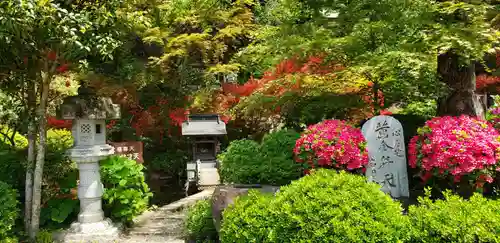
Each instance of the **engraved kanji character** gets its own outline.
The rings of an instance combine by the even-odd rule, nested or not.
[[[376,161],[374,157],[369,157],[369,161],[368,166],[371,167],[375,167],[376,163]]]
[[[379,167],[377,168],[379,169],[383,168],[386,164],[391,164],[395,162],[389,158],[391,157],[389,156],[382,156],[381,161],[381,163]]]
[[[383,187],[387,184],[391,187],[396,187],[396,185],[394,183],[394,174],[392,173],[387,173],[389,174],[385,174],[384,177],[385,177],[383,181],[380,181],[381,186]]]
[[[394,131],[393,130],[392,136],[401,136],[402,135],[401,130],[402,129],[398,129]]]
[[[396,146],[395,144],[394,154],[399,157],[404,157],[405,155],[404,150],[402,148],[402,144],[400,140],[396,140]]]
[[[389,150],[390,148],[391,150],[395,148],[390,146],[384,141],[383,140],[379,148],[379,151],[383,151],[385,152]]]
[[[382,123],[378,122],[376,127],[375,131],[377,134],[377,139],[383,139],[388,138],[389,134],[389,128],[390,128],[386,120]]]

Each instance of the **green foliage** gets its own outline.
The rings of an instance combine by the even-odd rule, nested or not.
[[[66,130],[62,129],[49,129],[47,132],[47,145],[49,146],[49,150],[58,151],[64,151],[72,147],[73,145],[73,139],[71,131]]]
[[[23,181],[25,176],[24,155],[23,151],[9,150],[0,150],[0,181],[4,181],[4,182],[13,186],[18,190],[23,190],[24,185]]]
[[[54,241],[51,232],[46,230],[42,230],[37,234],[36,239],[36,243],[53,243]]]
[[[481,60],[498,40],[499,32],[487,21],[492,20],[498,27],[498,6],[490,1],[444,1],[366,0],[352,1],[346,0],[328,1],[272,0],[267,2],[256,11],[256,18],[259,22],[259,35],[255,36],[255,41],[241,52],[238,58],[251,67],[265,64],[293,56],[308,56],[323,53],[326,57],[340,62],[345,65],[346,71],[360,75],[372,82],[384,93],[386,108],[393,104],[423,102],[429,99],[433,100],[446,94],[446,87],[438,81],[436,56],[450,51],[459,54],[464,64],[474,60]],[[326,13],[334,13],[334,17],[328,17]]]
[[[430,198],[419,198],[420,205],[416,206],[410,206],[408,215],[413,228],[412,242],[458,242],[462,243],[491,242],[500,242],[500,201],[487,199],[478,194],[474,195],[468,201],[456,195],[449,193],[445,193],[445,200],[438,200],[433,202]]]
[[[328,93],[318,95],[314,95],[311,97],[301,97],[295,96],[289,97],[289,99],[284,105],[282,109],[284,112],[285,123],[289,126],[297,128],[302,128],[306,125],[310,125],[318,123],[326,119],[330,119],[334,117],[341,120],[349,118],[348,113],[349,109],[355,108],[365,104],[360,102],[359,96],[353,95],[343,95]]]
[[[221,242],[251,242],[255,243],[260,242],[273,242],[271,234],[275,223],[278,223],[276,219],[278,213],[270,207],[274,199],[272,195],[264,194],[256,190],[250,190],[248,195],[239,197],[236,200],[234,205],[224,210],[221,230],[219,236]]]
[[[19,133],[13,134],[12,130],[9,127],[0,125],[0,180],[8,184],[15,186],[15,189],[22,190],[25,171],[23,161],[24,161],[23,156],[24,156],[23,151],[27,146],[27,139]]]
[[[28,143],[27,139],[23,136],[17,132],[14,135],[13,132],[9,127],[0,125],[0,150],[13,149],[23,149],[27,147]]]
[[[220,84],[226,74],[239,73],[240,64],[232,60],[239,50],[250,43],[255,27],[255,23],[253,19],[252,7],[256,3],[252,0],[246,1],[188,0],[175,0],[171,1],[159,1],[148,8],[146,16],[149,22],[139,33],[145,43],[157,49],[156,53],[150,53],[150,63],[161,70],[160,81],[163,85],[183,90],[183,92],[190,91],[190,86],[205,87]]]
[[[67,155],[67,150],[71,148],[73,144],[73,138],[70,131],[59,129],[49,129],[47,132],[47,149],[46,160],[44,166],[44,171],[51,172],[44,175],[48,181],[57,182],[61,188],[64,188],[62,193],[66,193],[69,191],[64,191],[64,189],[70,190],[68,189],[74,188],[75,184],[70,182],[69,180],[75,178],[76,174],[76,165]],[[67,185],[68,181],[71,185]]]
[[[221,163],[220,172],[220,176],[225,183],[250,184],[284,185],[295,179],[299,178],[301,174],[299,166],[293,159],[293,149],[295,145],[295,140],[299,138],[300,134],[292,130],[288,130],[284,129],[267,135],[263,138],[261,145],[252,140],[238,140],[231,142],[226,152],[219,155],[219,159]]]
[[[294,148],[296,140],[300,138],[300,134],[293,130],[283,129],[278,131],[270,133],[265,135],[261,143],[261,151],[265,156],[269,156],[273,157],[281,155],[286,158],[293,158],[293,149],[289,148]]]
[[[250,184],[259,183],[260,174],[264,173],[267,168],[262,168],[262,163],[257,156],[259,152],[260,147],[258,143],[252,140],[237,140],[231,142],[227,149],[224,153],[220,154],[218,158],[221,163],[220,170],[220,176],[222,181],[226,183],[235,183]]]
[[[4,239],[11,235],[11,230],[15,223],[19,213],[19,208],[18,210],[19,203],[17,200],[18,195],[16,190],[12,189],[10,185],[0,181],[0,239]]]
[[[189,239],[198,242],[206,242],[215,241],[217,238],[217,232],[213,222],[211,206],[211,199],[199,200],[195,205],[194,205],[189,208],[187,215],[186,225],[185,225],[187,233]]]
[[[41,216],[40,224],[47,228],[58,228],[62,226],[70,223],[74,220],[77,215],[79,211],[79,201],[74,198],[58,198],[65,195],[62,193],[58,195],[54,195],[54,197],[49,199],[46,204],[41,211]]]
[[[17,243],[20,241],[16,238],[10,237],[4,239],[0,239],[0,243]]]
[[[281,188],[275,197],[265,195],[255,192],[250,193],[248,197],[238,198],[234,204],[224,211],[222,228],[220,237],[222,242],[396,242],[408,239],[408,220],[401,214],[402,209],[400,204],[394,201],[387,195],[380,191],[380,187],[373,183],[366,183],[365,177],[334,171],[321,169],[290,184]]]
[[[49,129],[47,132],[47,147],[46,160],[44,166],[44,176],[45,184],[42,193],[42,199],[44,206],[41,210],[41,225],[47,228],[57,228],[70,223],[74,220],[77,215],[79,207],[78,201],[74,194],[77,187],[78,173],[77,166],[67,155],[67,150],[71,148],[73,144],[73,138],[70,131],[61,129]]]
[[[427,101],[419,102],[414,102],[410,103],[403,108],[402,112],[400,112],[401,114],[416,115],[429,119],[436,116],[437,112],[437,105],[435,100],[425,100]]]
[[[145,179],[143,171],[144,169],[143,165],[137,163],[136,161],[121,157],[116,156],[112,156],[100,162],[101,164],[101,176],[105,189],[103,196],[105,210],[113,219],[128,223],[131,222],[134,217],[137,216],[143,212],[148,208],[149,198],[153,196],[148,186],[145,182]]]
[[[160,153],[155,154],[154,158],[148,163],[148,169],[151,169],[155,171],[160,171],[172,177],[177,177],[184,174],[186,167],[186,163],[191,159],[187,151],[187,150],[178,149],[174,149],[171,151],[169,150],[168,152]]]
[[[0,36],[1,52],[5,55],[0,59],[1,63],[13,63],[21,65],[25,56],[31,59],[40,60],[44,59],[48,48],[56,52],[59,58],[66,60],[77,60],[91,53],[96,53],[109,58],[119,43],[116,39],[117,32],[107,29],[115,16],[112,9],[100,8],[102,9],[88,8],[79,9],[53,4],[54,0],[44,1],[37,1],[31,0],[22,2],[9,0],[0,6],[0,12],[3,17],[0,23],[3,31]],[[37,68],[41,71],[44,67],[39,65]]]

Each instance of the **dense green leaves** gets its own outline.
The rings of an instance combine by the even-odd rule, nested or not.
[[[188,209],[187,217],[185,226],[189,240],[193,240],[196,242],[211,242],[217,240],[217,233],[212,216],[211,200],[209,199],[199,201]]]
[[[399,203],[392,200],[389,196],[384,194],[376,184],[366,183],[364,177],[328,170],[319,170],[288,185],[281,188],[274,198],[255,192],[250,193],[248,197],[237,199],[235,205],[226,209],[220,237],[222,242],[397,242],[408,238],[408,222],[401,213],[401,207]]]
[[[413,231],[413,242],[458,242],[462,243],[485,242],[500,242],[500,202],[496,200],[491,200],[484,198],[480,195],[475,195],[468,200],[466,200],[450,193],[445,193],[446,200],[438,200],[434,202],[429,198],[419,198],[420,205],[410,207],[408,215],[412,223]]]
[[[239,71],[239,65],[231,62],[233,55],[241,48],[250,43],[250,38],[255,28],[252,11],[247,6],[254,5],[253,1],[238,1],[230,2],[210,0],[176,0],[158,4],[154,10],[152,25],[142,33],[144,42],[160,47],[160,55],[152,56],[152,63],[159,66],[164,74],[168,75],[177,82],[169,85],[180,84],[186,80],[179,80],[173,75],[175,71],[179,71],[179,64],[188,65],[200,72],[202,80],[206,80],[210,85],[210,79],[216,78],[215,84],[223,80],[223,75]],[[206,85],[205,81],[190,83],[188,85]],[[189,81],[196,81],[196,78]]]
[[[144,167],[133,160],[131,160],[121,157],[113,156],[102,161],[101,162],[101,173],[102,181],[105,187],[103,198],[105,201],[104,206],[107,212],[112,218],[126,223],[131,222],[134,217],[137,216],[143,212],[148,208],[149,199],[152,195],[147,184],[146,184],[143,172]]]
[[[17,197],[18,195],[16,190],[12,189],[12,187],[4,182],[0,181],[0,239],[4,239],[10,237],[12,233],[11,230],[14,225],[19,213]]]
[[[472,60],[481,60],[491,47],[497,42],[499,35],[488,21],[495,12],[489,2],[479,1],[468,2],[464,1],[447,1],[361,0],[349,1],[343,0],[323,1],[274,0],[267,2],[257,13],[257,19],[261,21],[260,30],[262,34],[256,37],[256,41],[242,52],[241,60],[264,63],[268,62],[271,55],[272,59],[324,53],[330,58],[341,62],[347,67],[347,71],[356,73],[376,84],[386,97],[386,107],[393,104],[404,105],[416,101],[426,100],[444,96],[445,86],[438,81],[436,55],[450,51],[458,52],[464,64]]]
[[[261,144],[251,140],[238,140],[231,142],[226,152],[220,154],[219,159],[221,163],[220,170],[221,179],[226,183],[245,184],[280,185],[288,184],[292,180],[299,178],[301,174],[300,166],[293,161],[293,149],[295,145],[295,140],[301,136],[293,130],[284,129],[265,136]]]

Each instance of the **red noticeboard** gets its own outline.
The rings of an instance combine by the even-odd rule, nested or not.
[[[129,142],[114,142],[108,143],[115,148],[115,155],[121,156],[137,161],[137,162],[142,164],[144,162],[143,157],[143,143],[139,141],[133,141]]]

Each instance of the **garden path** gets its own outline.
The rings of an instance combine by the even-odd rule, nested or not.
[[[149,211],[136,218],[134,221],[134,226],[126,233],[122,237],[118,242],[122,243],[181,243],[185,242],[184,238],[184,221],[186,217],[187,207],[194,204],[196,201],[211,197],[213,193],[214,189],[206,189],[206,190],[161,207],[153,211]]]

